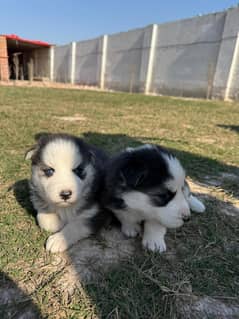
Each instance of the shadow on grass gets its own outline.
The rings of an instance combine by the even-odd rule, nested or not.
[[[236,292],[233,283],[236,279],[236,270],[237,264],[235,249],[235,241],[236,227],[234,217],[229,216],[223,217],[219,210],[226,204],[211,197],[205,197],[207,210],[206,215],[194,215],[189,224],[178,230],[169,232],[166,238],[168,249],[167,253],[162,256],[143,252],[140,243],[140,239],[127,239],[116,229],[111,228],[103,231],[99,238],[92,238],[81,241],[66,252],[67,257],[70,261],[72,270],[68,267],[68,273],[75,273],[77,278],[70,280],[81,282],[84,292],[90,303],[89,309],[95,308],[97,318],[119,319],[160,318],[172,318],[175,313],[176,296],[185,293],[193,287],[196,293],[209,295],[213,294],[234,296]],[[194,178],[206,183],[205,175],[217,175],[223,173],[238,174],[238,168],[234,166],[229,166],[212,159],[173,149],[171,151],[181,160],[189,175]],[[87,142],[103,148],[108,152],[113,153],[129,146],[133,147],[142,145],[144,138],[134,138],[121,134],[102,134],[94,132],[87,132],[83,135]],[[14,194],[20,205],[31,215],[35,215],[29,196],[29,189],[27,180],[20,180],[14,186]],[[75,313],[81,315],[82,305],[80,301],[74,308]],[[231,192],[231,184],[225,184],[225,191]],[[144,137],[148,141],[153,142],[152,138]],[[92,316],[86,314],[85,319]],[[94,273],[93,280],[90,276]],[[234,196],[239,196],[237,192]]]
[[[138,319],[179,318],[184,319],[219,318],[223,319],[234,318],[238,312],[238,291],[236,283],[239,279],[238,264],[238,248],[237,241],[239,233],[237,212],[233,207],[208,195],[205,199],[207,210],[205,214],[193,214],[190,222],[179,230],[169,230],[166,236],[167,252],[162,255],[145,252],[141,246],[141,238],[127,239],[119,232],[115,235],[115,230],[107,230],[108,238],[104,236],[104,246],[99,247],[99,243],[92,239],[82,241],[68,250],[67,254],[78,277],[77,281],[81,282],[80,294],[81,298],[87,297],[89,307],[93,308],[96,318],[121,319]],[[128,255],[124,254],[116,261],[112,252],[118,253],[125,247],[128,251]],[[210,307],[204,306],[202,300],[209,295],[212,299]],[[75,309],[81,311],[82,305],[75,305]],[[228,216],[221,210],[227,207]],[[91,272],[92,277],[85,274],[86,270]],[[202,309],[197,311],[197,301]],[[222,310],[223,317],[217,314]],[[96,254],[96,248],[97,244],[99,248]],[[176,306],[180,300],[180,307]],[[187,317],[183,312],[187,310]],[[91,318],[90,314],[85,318]],[[191,305],[195,312],[190,309]]]
[[[30,297],[25,294],[4,272],[0,272],[0,319],[13,319],[11,318],[19,319],[41,319],[43,318],[37,306],[33,302]]]
[[[228,129],[232,131],[236,131],[234,132],[239,133],[239,125],[229,125],[219,124],[216,126],[223,128]]]
[[[15,197],[18,203],[26,210],[28,214],[34,217],[36,217],[36,212],[31,202],[30,197],[30,193],[29,184],[27,179],[23,179],[18,181],[12,186],[14,194]]]

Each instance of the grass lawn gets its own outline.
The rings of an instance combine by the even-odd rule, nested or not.
[[[21,314],[33,315],[26,318],[118,318],[122,319],[195,318],[222,318],[209,312],[208,317],[200,317],[195,305],[200,301],[207,308],[207,299],[219,308],[239,309],[239,235],[239,104],[214,101],[188,100],[164,97],[156,97],[131,94],[40,88],[0,87],[0,143],[1,147],[0,168],[0,318],[20,318]],[[195,192],[199,194],[207,207],[205,214],[194,214],[190,222],[180,229],[167,234],[168,251],[162,255],[145,252],[140,248],[140,239],[119,238],[117,245],[111,249],[112,256],[116,256],[118,247],[126,245],[129,253],[115,260],[104,255],[108,248],[100,248],[101,261],[93,276],[84,276],[86,270],[90,272],[89,262],[83,267],[81,261],[83,242],[64,254],[52,255],[44,251],[44,243],[48,235],[36,225],[28,195],[27,180],[30,174],[30,163],[23,160],[25,151],[34,144],[34,135],[40,132],[65,132],[78,135],[112,153],[127,146],[136,146],[145,143],[157,143],[170,148],[181,160],[186,170]],[[88,240],[91,246],[98,245],[97,239]],[[70,281],[70,272],[72,276],[75,268],[75,279]],[[107,258],[107,268],[103,263]]]

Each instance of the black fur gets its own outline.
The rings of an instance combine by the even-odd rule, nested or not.
[[[170,157],[174,156],[163,148],[157,145],[153,145],[152,147],[142,147],[134,149],[130,151],[124,151],[113,157],[111,159],[108,164],[106,169],[105,186],[105,192],[103,198],[104,206],[114,209],[122,209],[126,208],[126,204],[122,198],[122,194],[129,191],[139,191],[148,194],[154,206],[164,206],[176,195],[166,187],[165,183],[172,177],[169,170],[168,164],[163,155]]]

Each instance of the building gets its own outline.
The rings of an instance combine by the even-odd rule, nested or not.
[[[10,35],[0,35],[0,80],[4,81],[13,80],[33,80],[35,79],[40,80],[50,77],[50,51],[51,45],[45,42],[29,40],[21,38],[16,35],[12,34]]]

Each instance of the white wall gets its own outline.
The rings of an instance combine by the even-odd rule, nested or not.
[[[239,8],[227,11],[224,28],[218,60],[215,75],[213,86],[213,96],[216,98],[235,98],[237,94],[239,87],[239,62],[237,58],[233,67],[232,63],[237,42],[237,37],[239,30]]]
[[[71,52],[71,48],[72,48],[71,44],[67,44],[69,45],[60,46],[56,46],[54,49],[54,66],[53,77],[54,81],[66,83],[67,82],[71,82],[71,64],[72,62],[71,57],[72,59]]]
[[[74,82],[77,84],[87,85],[91,85],[95,86],[99,85],[102,54],[102,37],[96,39],[85,41],[81,41],[76,43],[76,47],[75,70],[75,77]]]
[[[226,11],[174,22],[151,26],[106,36],[103,49],[103,37],[86,41],[80,41],[76,43],[75,62],[75,69],[72,71],[72,44],[55,48],[54,77],[56,81],[91,85],[113,90],[133,92],[140,92],[162,94],[180,96],[228,98],[239,98],[239,41],[238,37],[239,27],[239,7]]]
[[[202,97],[206,97],[208,93],[210,82],[212,82],[216,66],[225,16],[224,12],[216,14],[209,15],[181,21],[159,25],[154,65],[153,79],[151,88],[151,92],[173,95]]]
[[[137,92],[144,91],[147,68],[151,35],[151,27],[147,27],[142,29],[138,29],[108,36],[107,56],[105,80],[106,86],[109,89],[132,92]]]

